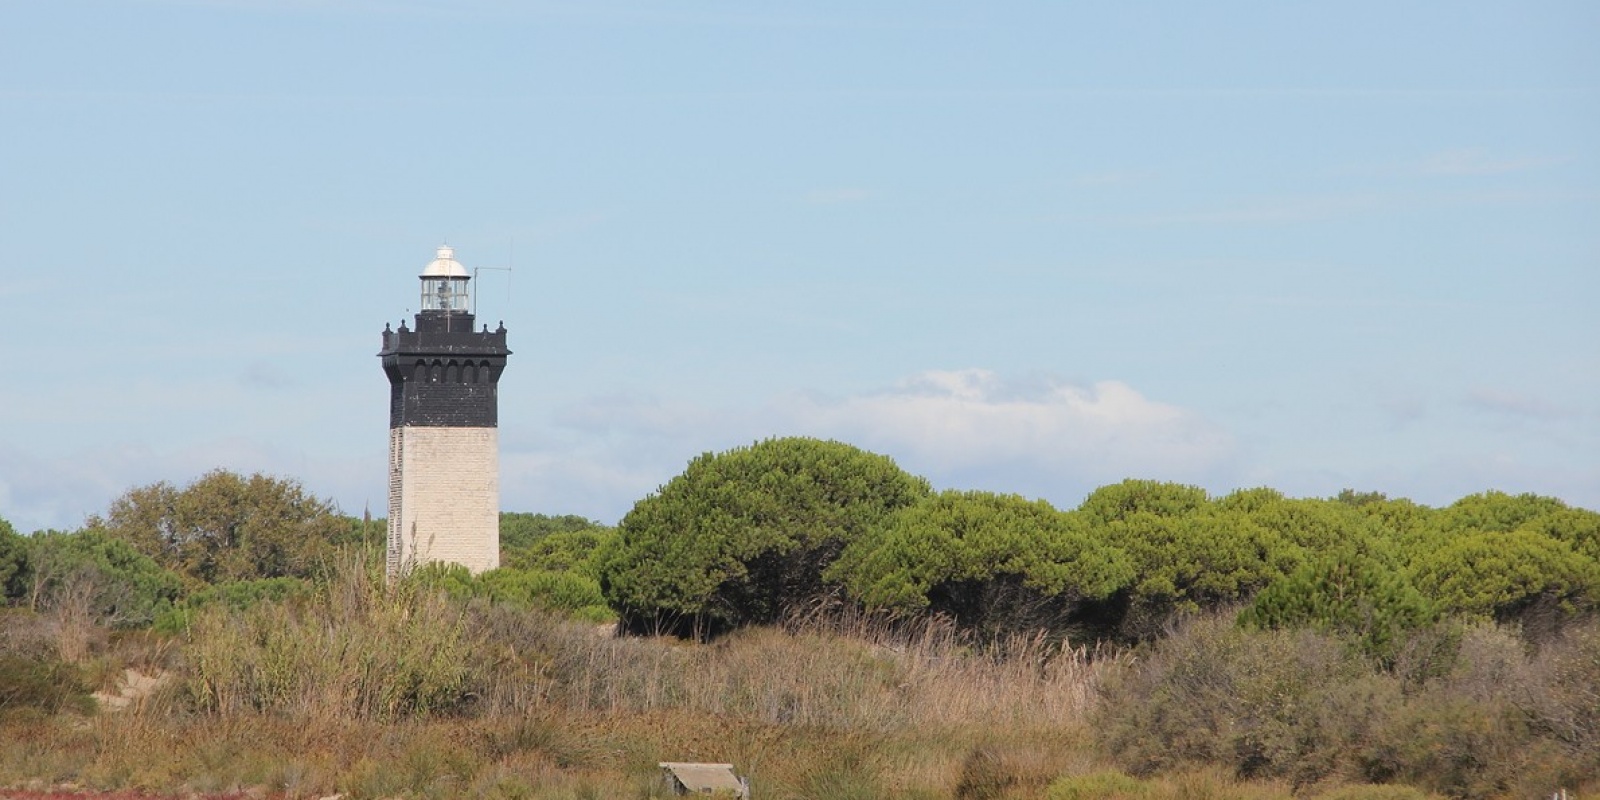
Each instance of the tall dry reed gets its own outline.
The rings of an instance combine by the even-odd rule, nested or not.
[[[1088,651],[1039,636],[1019,636],[980,645],[946,620],[932,619],[913,625],[893,625],[859,616],[799,622],[786,628],[748,628],[706,646],[665,639],[609,638],[588,634],[570,637],[556,649],[551,700],[573,710],[612,713],[638,713],[670,709],[747,718],[769,723],[882,731],[933,726],[943,728],[977,724],[1040,728],[1073,724],[1082,718],[1095,698],[1099,674],[1107,659],[1093,660]]]
[[[261,604],[241,612],[218,606],[203,610],[191,621],[185,652],[189,669],[185,685],[199,711],[215,714],[268,711],[315,719],[382,718],[454,710],[466,700],[473,663],[464,609],[438,594],[405,584],[389,590],[376,580],[370,566],[358,561],[349,564],[309,600]]]
[[[624,714],[674,711],[742,718],[761,723],[873,731],[977,725],[1041,728],[1070,724],[1082,718],[1093,701],[1105,658],[1092,659],[1086,650],[1038,635],[983,642],[968,638],[949,620],[933,619],[906,625],[849,613],[820,615],[779,628],[750,628],[705,645],[664,638],[621,638],[589,625],[544,614],[454,601],[421,584],[383,585],[369,564],[349,562],[312,597],[261,604],[245,611],[209,607],[192,619],[184,650],[189,697],[205,713],[269,712],[316,719],[382,718],[431,713],[522,714],[546,709],[582,713]]]
[[[108,788],[138,786],[211,792],[251,786],[291,796],[519,797],[650,796],[659,759],[727,760],[756,775],[764,798],[951,797],[956,788],[1006,787],[1006,797],[1035,797],[1085,749],[1077,733],[1107,660],[1041,637],[975,642],[944,620],[912,625],[837,615],[737,633],[710,644],[618,637],[609,630],[548,614],[451,599],[421,585],[386,586],[371,565],[351,561],[311,596],[267,601],[242,612],[218,606],[196,613],[171,660],[178,675],[169,694],[126,714],[101,716],[83,728],[47,719],[31,734],[0,745],[0,780],[25,775]]]

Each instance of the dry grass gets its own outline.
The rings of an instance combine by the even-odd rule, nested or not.
[[[85,666],[108,673],[126,666],[170,669],[178,680],[130,712],[94,715],[31,709],[0,718],[0,787],[79,786],[92,789],[178,794],[374,798],[654,798],[664,794],[655,764],[662,760],[731,762],[751,778],[761,800],[904,798],[927,800],[1071,800],[1075,798],[1424,800],[1430,796],[1408,787],[1341,786],[1339,782],[1400,779],[1458,797],[1522,796],[1553,781],[1582,792],[1597,738],[1600,627],[1581,628],[1539,653],[1523,649],[1510,631],[1487,628],[1459,636],[1461,659],[1416,667],[1417,679],[1375,674],[1328,641],[1296,634],[1248,633],[1215,621],[1193,627],[1139,657],[1088,651],[1043,637],[973,641],[942,620],[902,625],[847,615],[820,616],[778,627],[745,630],[708,644],[625,637],[548,614],[451,601],[413,586],[388,591],[357,563],[315,596],[239,610],[207,609],[180,640],[123,636],[86,655]],[[1161,770],[1140,779],[1108,771],[1104,738],[1125,742],[1126,767]],[[1222,732],[1201,742],[1189,734],[1209,725]],[[1525,782],[1513,773],[1544,770]]]
[[[472,654],[465,610],[440,595],[411,586],[388,592],[375,580],[373,570],[357,561],[309,602],[265,603],[240,613],[219,605],[200,611],[192,621],[186,648],[186,688],[198,712],[227,715],[250,711],[281,713],[319,723],[339,719],[384,719],[454,710],[467,700]]]
[[[1288,784],[1270,781],[1241,781],[1228,771],[1210,768],[1175,773],[1144,779],[1137,779],[1117,770],[1105,769],[1064,776],[1052,783],[1046,796],[1046,800],[1293,800],[1298,797],[1304,800],[1443,800],[1442,796],[1405,786],[1360,784],[1335,786],[1318,792],[1296,791]]]
[[[591,626],[535,612],[453,602],[415,587],[387,590],[359,563],[314,598],[263,605],[243,612],[214,607],[197,615],[178,645],[144,644],[116,662],[162,661],[180,678],[134,711],[86,717],[37,715],[7,722],[0,740],[0,785],[70,784],[99,789],[224,793],[246,790],[284,796],[412,797],[643,798],[662,796],[656,761],[728,761],[753,778],[761,798],[1039,798],[1054,777],[1081,764],[1088,746],[1080,727],[1101,669],[1083,651],[1028,637],[980,647],[940,621],[908,629],[856,620],[817,620],[788,627],[746,630],[706,646],[669,639],[616,638]]]
[[[489,720],[411,720],[386,723],[326,722],[314,730],[296,719],[252,713],[210,717],[171,715],[107,715],[77,723],[67,718],[40,719],[22,729],[12,724],[0,746],[0,784],[78,785],[90,789],[214,793],[246,791],[291,797],[317,797],[341,791],[353,798],[402,797],[591,797],[646,798],[663,796],[654,764],[660,760],[728,761],[753,778],[761,798],[863,797],[1037,797],[1054,777],[1075,766],[1085,740],[1069,732],[925,731],[890,735],[755,722],[665,711],[630,715],[577,714]],[[1001,794],[962,794],[961,786],[1000,786]],[[974,752],[988,762],[987,775],[972,766]]]
[[[1073,724],[1084,716],[1095,696],[1100,668],[1084,650],[1053,643],[1043,637],[1016,637],[980,648],[947,622],[935,619],[908,631],[862,621],[841,625],[812,623],[787,629],[749,628],[704,647],[668,639],[605,639],[571,643],[562,649],[558,703],[572,709],[613,713],[638,713],[669,709],[753,719],[769,723],[876,731],[962,727],[974,723],[1007,728],[1054,728]]]

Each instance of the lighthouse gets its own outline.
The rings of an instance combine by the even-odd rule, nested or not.
[[[421,298],[412,329],[402,321],[397,331],[385,326],[379,356],[390,384],[387,573],[391,580],[429,561],[463,564],[474,574],[499,566],[499,503],[497,385],[509,355],[503,322],[494,330],[474,330],[475,318],[469,304],[470,274],[455,258],[453,249],[444,245],[420,274]]]

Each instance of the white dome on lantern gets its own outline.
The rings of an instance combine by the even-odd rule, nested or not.
[[[469,272],[454,258],[453,248],[447,245],[438,248],[435,259],[429,263],[420,276],[422,278],[470,278]]]

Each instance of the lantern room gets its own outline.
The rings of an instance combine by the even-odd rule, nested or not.
[[[421,273],[421,294],[420,307],[422,311],[465,312],[469,311],[468,292],[468,283],[470,276],[467,271],[454,257],[453,248],[446,245],[437,248],[436,257]]]

